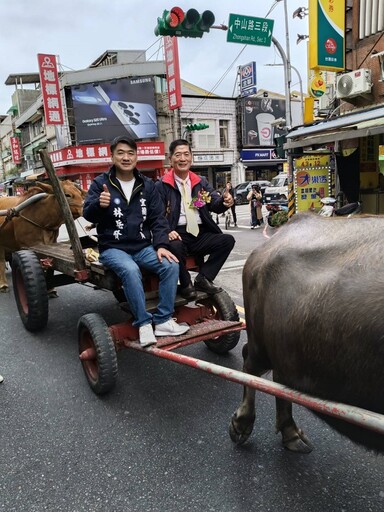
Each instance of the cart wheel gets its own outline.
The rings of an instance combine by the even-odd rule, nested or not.
[[[226,291],[221,292],[210,296],[208,298],[201,301],[204,305],[211,307],[214,315],[216,319],[231,321],[239,321],[239,315],[234,303]],[[233,332],[219,337],[213,340],[208,340],[204,342],[209,349],[214,352],[220,354],[226,353],[234,348],[240,340],[240,332]]]
[[[114,344],[107,325],[103,318],[99,314],[91,313],[81,317],[78,322],[78,333],[79,353],[83,368],[89,384],[92,390],[99,395],[107,393],[115,386],[117,377],[117,358]]]
[[[32,332],[41,330],[47,325],[48,319],[48,300],[47,289],[44,272],[36,255],[31,251],[27,250],[24,250],[13,253],[12,262],[12,277],[15,299],[20,317],[26,329]]]

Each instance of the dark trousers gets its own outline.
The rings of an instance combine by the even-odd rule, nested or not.
[[[237,224],[236,207],[236,206],[234,203],[231,207],[231,210],[234,224]]]
[[[180,285],[183,289],[191,283],[191,279],[185,265],[187,254],[195,256],[199,260],[201,260],[200,269],[199,273],[206,277],[208,280],[213,281],[227,259],[235,243],[234,237],[228,234],[207,232],[200,224],[200,230],[198,236],[196,237],[186,232],[185,226],[178,226],[177,230],[182,238],[182,240],[170,241],[170,250],[179,260],[179,273]],[[205,262],[203,260],[206,255],[209,255]]]

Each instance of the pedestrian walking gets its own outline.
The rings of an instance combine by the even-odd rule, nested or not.
[[[235,201],[234,201],[231,207],[231,211],[233,219],[234,225],[236,228],[237,226],[236,206]],[[228,181],[226,185],[226,191],[233,197],[231,198],[235,198],[235,192],[230,181]]]

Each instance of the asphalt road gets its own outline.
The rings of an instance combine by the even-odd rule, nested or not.
[[[95,511],[132,512],[284,512],[382,512],[384,508],[384,459],[360,448],[335,433],[308,411],[294,406],[295,418],[314,444],[314,451],[308,455],[295,455],[282,449],[280,435],[274,434],[274,398],[264,394],[258,394],[256,426],[252,436],[244,446],[238,447],[231,442],[228,431],[230,417],[241,399],[241,386],[205,373],[142,353],[125,350],[118,354],[119,376],[117,385],[113,392],[101,398],[93,393],[87,383],[77,356],[77,321],[81,315],[91,312],[100,313],[109,324],[122,321],[124,317],[111,293],[82,285],[70,285],[59,289],[59,297],[50,301],[50,315],[47,328],[37,335],[25,331],[17,314],[12,290],[7,294],[0,294],[0,372],[5,378],[0,387],[2,449],[0,460],[0,509],[9,512],[91,512]],[[263,229],[250,231],[246,206],[238,208],[240,228],[232,230],[237,242],[230,259],[217,280],[241,307],[241,269],[249,251],[264,240]],[[241,349],[246,339],[243,332],[239,345],[227,356],[214,355],[202,344],[183,349],[183,353],[232,368],[242,369]]]

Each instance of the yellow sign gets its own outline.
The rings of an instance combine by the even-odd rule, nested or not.
[[[320,70],[316,69],[309,73],[309,85],[308,92],[312,97],[317,98],[321,97],[326,91],[326,83],[325,78]]]
[[[336,71],[341,71],[345,69],[345,0],[309,0],[309,68],[314,69],[316,68],[325,70]]]
[[[328,196],[332,193],[332,172],[330,166],[330,159],[329,155],[306,155],[295,160],[294,184],[296,199],[296,212],[300,211],[317,210],[321,208],[320,198]]]

